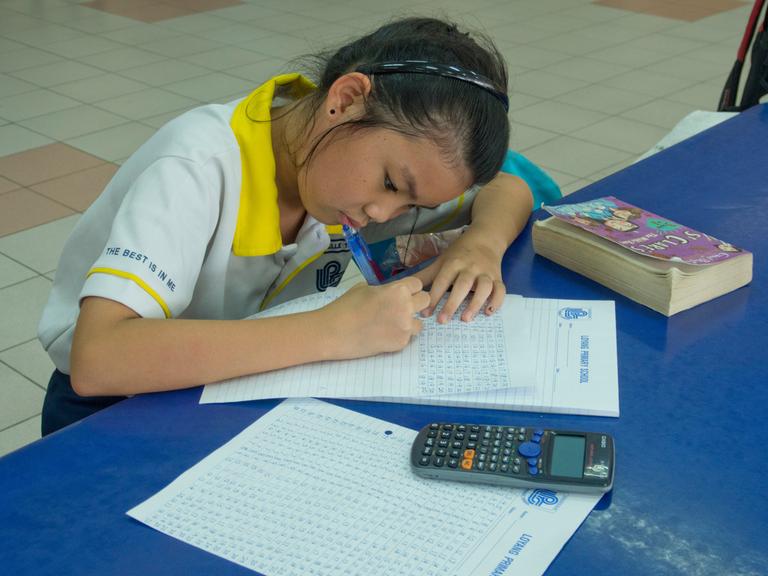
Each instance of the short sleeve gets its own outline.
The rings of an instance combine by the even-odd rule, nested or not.
[[[113,221],[106,245],[88,273],[80,297],[97,296],[117,301],[129,307],[142,317],[159,318],[178,317],[191,301],[209,242],[214,232],[218,218],[221,186],[211,179],[199,164],[182,158],[166,157],[155,161],[136,178],[125,195]]]

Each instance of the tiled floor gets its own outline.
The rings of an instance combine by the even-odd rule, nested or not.
[[[49,291],[62,244],[77,220],[123,160],[168,119],[199,103],[228,100],[243,95],[274,72],[296,68],[291,60],[368,30],[394,15],[423,14],[447,16],[490,34],[507,57],[512,77],[511,106],[512,146],[549,170],[567,193],[628,165],[693,109],[714,110],[745,26],[751,3],[729,0],[390,0],[69,0],[0,0],[0,421],[0,455],[38,438],[40,406],[52,365],[35,338],[37,321]]]

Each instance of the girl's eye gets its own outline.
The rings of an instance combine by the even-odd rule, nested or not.
[[[384,185],[386,189],[392,191],[397,193],[398,189],[391,180],[388,175],[385,175],[384,181]]]

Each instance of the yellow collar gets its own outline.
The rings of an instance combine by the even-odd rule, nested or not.
[[[287,96],[294,99],[300,98],[315,89],[314,83],[297,73],[291,73],[274,77],[256,89],[238,105],[229,122],[240,147],[242,176],[239,210],[232,248],[235,256],[261,256],[275,253],[282,248],[278,202],[278,192],[275,180],[276,168],[272,143],[270,110],[277,87],[287,86]]]

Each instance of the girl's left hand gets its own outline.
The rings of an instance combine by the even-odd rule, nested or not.
[[[485,305],[484,311],[486,315],[490,315],[502,306],[506,292],[506,288],[501,276],[501,262],[504,252],[490,242],[484,240],[483,235],[473,230],[471,226],[457,239],[429,266],[414,275],[421,279],[425,286],[431,285],[429,306],[421,312],[422,316],[431,316],[441,299],[450,289],[451,291],[437,318],[438,323],[445,323],[451,318],[464,300],[469,297],[468,305],[461,315],[461,321],[470,322]]]

